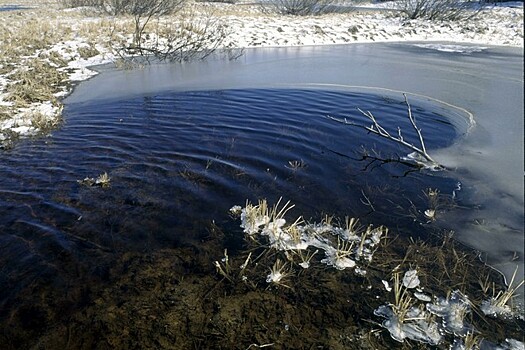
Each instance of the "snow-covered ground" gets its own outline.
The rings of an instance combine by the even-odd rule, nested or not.
[[[379,9],[396,6],[394,2],[384,3],[358,2],[352,11],[304,17],[273,14],[262,10],[260,6],[247,3],[234,4],[199,2],[190,5],[194,14],[209,14],[226,28],[227,36],[222,45],[239,48],[343,44],[370,42],[405,41],[442,41],[488,45],[502,45],[523,47],[523,2],[510,2],[487,6],[474,18],[467,21],[448,21],[408,20],[396,11]],[[8,5],[18,5],[23,8],[13,11],[0,11],[0,87],[0,146],[14,136],[38,133],[40,125],[54,125],[61,112],[60,98],[71,90],[66,81],[52,87],[54,92],[53,101],[29,101],[16,105],[17,98],[8,88],[13,82],[17,71],[24,69],[29,59],[36,59],[48,62],[58,71],[66,73],[68,82],[82,81],[96,74],[88,66],[116,61],[117,57],[113,48],[124,42],[131,40],[130,18],[114,18],[96,13],[88,8],[65,9],[60,5],[61,1],[35,2],[23,0]],[[33,40],[21,53],[11,48],[23,45],[24,40]],[[0,9],[8,4],[0,0]],[[463,50],[461,44],[454,49]],[[450,51],[451,45],[443,48]],[[35,123],[36,115],[40,123]]]
[[[267,15],[261,13],[248,6],[243,17],[236,14],[224,17],[232,30],[231,41],[241,47],[343,44],[358,42],[412,41],[447,41],[516,46],[523,46],[523,7],[521,2],[521,7],[493,7],[481,12],[479,16],[465,22],[448,21],[444,22],[436,22],[425,20],[406,20],[396,12],[390,11],[378,11],[368,10],[376,4],[362,3],[356,7],[356,11],[342,14],[332,14],[310,17],[302,17]]]

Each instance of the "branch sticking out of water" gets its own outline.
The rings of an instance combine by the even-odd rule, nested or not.
[[[417,125],[414,118],[410,104],[405,93],[403,94],[407,108],[408,117],[414,130],[416,131],[419,139],[419,147],[406,141],[403,136],[402,131],[398,126],[397,135],[393,135],[386,130],[377,120],[375,116],[369,111],[364,111],[358,107],[359,112],[372,121],[372,125],[368,126],[355,123],[345,118],[342,119],[328,116],[328,118],[343,124],[361,127],[368,131],[381,137],[385,138],[402,145],[413,151],[422,161],[417,160],[412,154],[408,156],[417,163],[433,169],[440,169],[443,167],[431,157],[427,152],[423,136],[421,130]]]

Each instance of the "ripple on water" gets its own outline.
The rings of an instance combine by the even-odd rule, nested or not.
[[[22,142],[13,149],[0,154],[0,236],[2,280],[18,287],[0,292],[3,306],[45,272],[47,283],[60,284],[83,275],[100,279],[115,253],[131,250],[146,250],[173,246],[198,237],[211,220],[228,226],[228,209],[233,205],[264,198],[274,203],[281,196],[297,205],[294,213],[317,219],[326,213],[361,217],[366,221],[393,226],[411,225],[412,219],[406,215],[406,208],[412,205],[418,210],[426,210],[423,190],[436,187],[445,193],[452,192],[456,182],[439,173],[427,175],[395,162],[384,162],[362,157],[362,149],[380,159],[405,155],[407,151],[386,140],[367,134],[361,129],[336,123],[324,116],[346,117],[368,124],[356,109],[370,110],[388,128],[395,131],[399,125],[409,142],[417,142],[417,137],[410,126],[402,96],[395,98],[360,92],[288,89],[249,89],[245,90],[170,92],[115,101],[100,101],[65,106],[65,126],[47,138]],[[464,131],[449,119],[445,110],[412,100],[413,109],[430,149],[448,146]],[[87,177],[95,177],[105,172],[111,177],[111,187],[107,189],[82,187],[77,181]],[[363,199],[364,195],[375,204],[373,212]]]

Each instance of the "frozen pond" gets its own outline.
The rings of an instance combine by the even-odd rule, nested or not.
[[[519,266],[518,276],[523,276],[524,216],[523,155],[523,56],[520,48],[488,47],[451,43],[394,44],[360,44],[344,46],[328,46],[248,50],[244,56],[235,61],[210,60],[177,66],[152,66],[139,71],[123,72],[110,71],[80,86],[67,102],[74,103],[168,90],[199,90],[222,89],[304,87],[329,90],[368,89],[373,88],[390,90],[389,93],[403,92],[430,97],[467,110],[474,117],[475,125],[468,134],[453,145],[436,153],[435,157],[448,167],[455,168],[462,183],[461,195],[468,200],[467,208],[455,210],[455,214],[440,218],[440,224],[454,230],[458,239],[474,248],[487,253],[488,261],[508,276]]]

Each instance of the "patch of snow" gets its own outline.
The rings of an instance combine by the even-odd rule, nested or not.
[[[15,132],[21,135],[27,135],[32,134],[36,131],[35,128],[28,126],[17,126],[19,127],[15,127],[11,128],[11,131]]]

